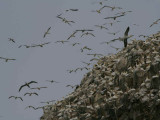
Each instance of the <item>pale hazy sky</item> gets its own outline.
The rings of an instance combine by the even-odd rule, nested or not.
[[[85,66],[81,61],[89,62],[92,57],[85,55],[88,53],[101,53],[105,55],[109,53],[115,53],[116,51],[108,45],[100,45],[100,42],[107,41],[118,37],[123,36],[125,29],[130,25],[130,34],[136,35],[132,38],[143,39],[136,37],[141,34],[149,35],[160,30],[160,25],[155,25],[150,28],[149,26],[160,17],[159,10],[160,12],[160,0],[109,0],[103,5],[119,6],[123,8],[123,10],[116,10],[112,12],[109,8],[104,8],[101,15],[91,11],[102,7],[94,0],[22,0],[1,0],[0,5],[0,57],[15,58],[17,61],[9,61],[7,63],[0,59],[0,73],[1,77],[0,90],[0,120],[38,120],[43,113],[42,110],[24,109],[27,105],[32,105],[36,107],[43,106],[40,102],[56,99],[61,99],[73,90],[64,86],[71,83],[72,85],[79,84],[84,75],[87,71],[81,71],[71,74],[66,71],[69,69],[74,69]],[[93,26],[111,22],[112,20],[105,20],[104,17],[111,16],[121,11],[127,11],[129,10],[133,11],[122,18],[118,18],[121,22],[112,26],[108,25],[109,30],[101,30]],[[85,36],[81,38],[79,33],[75,38],[71,38],[70,42],[63,45],[59,43],[54,43],[55,41],[62,40],[66,40],[73,31],[77,29],[81,29],[85,28],[94,29],[93,33],[97,37]],[[39,83],[32,85],[32,87],[43,86],[47,86],[47,89],[35,90],[40,96],[22,96],[26,92],[31,92],[35,91],[24,88],[19,94],[18,90],[21,85],[32,80],[36,81]],[[18,48],[19,45],[27,44],[27,45],[44,43],[45,42],[50,42],[52,43],[41,48],[40,47],[27,49],[24,47]],[[63,12],[62,16],[75,21],[75,23],[70,26],[64,23],[55,16]],[[12,95],[23,97],[24,101],[23,102],[16,100],[7,98]],[[86,51],[82,54],[79,49],[86,45],[94,50],[90,51]],[[43,37],[44,32],[51,26],[51,34],[47,35],[45,39]],[[65,12],[65,9],[77,8],[80,10],[76,12]],[[61,82],[56,84],[50,84],[44,80],[53,80],[51,79]],[[116,47],[123,47],[123,43],[118,42],[111,44]],[[106,32],[115,32],[117,31],[121,31],[115,36],[109,34]],[[80,42],[79,46],[72,47],[71,43]],[[15,44],[7,40],[12,37],[16,42]],[[132,25],[137,23],[139,26]]]

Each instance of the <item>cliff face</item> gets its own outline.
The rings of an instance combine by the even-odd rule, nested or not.
[[[47,106],[44,110],[44,115],[39,119],[44,120],[159,120],[160,118],[160,63],[160,33],[157,33],[145,41],[137,40],[133,40],[132,43],[129,43],[128,46],[116,54],[114,55],[102,57],[93,67],[92,71],[88,72],[82,80],[80,86],[76,88],[74,92],[68,95],[65,99],[54,104],[55,105]]]

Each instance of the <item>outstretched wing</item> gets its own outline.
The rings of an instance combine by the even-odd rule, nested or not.
[[[27,84],[35,83],[39,83],[35,81],[32,81]]]
[[[26,84],[22,85],[19,89],[19,93],[23,87],[27,85]]]
[[[128,36],[129,28],[130,30],[129,26],[128,26],[124,34],[124,36]]]
[[[22,100],[20,101],[22,101],[24,100],[20,97],[16,97]]]

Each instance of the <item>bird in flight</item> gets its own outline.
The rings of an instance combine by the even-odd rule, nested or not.
[[[81,36],[81,37],[85,35],[90,35],[94,37],[95,37],[95,35],[91,33],[87,32],[85,34],[84,32]]]
[[[46,42],[46,43],[35,45],[35,44],[30,47],[39,47],[37,46],[42,47],[47,44],[50,44],[52,42]]]
[[[123,15],[117,15],[119,16],[107,17],[103,19],[111,19],[115,20],[119,17],[125,16]]]
[[[72,46],[79,45],[81,43],[73,43]]]
[[[27,106],[25,109],[31,108],[35,110],[40,109],[45,107],[38,107],[36,108],[32,106]]]
[[[74,31],[67,39],[68,40],[72,38],[73,37],[75,37],[75,35],[77,32],[78,31]]]
[[[43,38],[45,38],[47,34],[51,34],[49,32],[51,28],[50,26],[44,34]]]
[[[81,52],[83,52],[84,49],[88,50],[92,50],[93,49],[86,47],[88,46],[83,46],[85,47],[81,48]]]
[[[128,36],[128,33],[130,28],[128,26],[124,34],[124,37],[120,37],[116,39],[114,39],[108,42],[108,43],[113,42],[117,40],[125,42],[124,43],[124,47],[127,47],[127,39],[133,37],[133,35]]]
[[[99,27],[101,30],[104,29],[108,30],[108,28],[102,25],[94,25],[95,27]]]
[[[19,99],[22,101],[23,101],[22,97],[12,96],[11,95],[8,99],[12,98]]]
[[[25,93],[24,96],[26,96],[28,94],[30,96],[34,94],[34,95],[38,96],[38,94],[34,92],[35,93]]]
[[[0,57],[0,59],[4,59],[6,63],[7,62],[10,60],[17,60],[15,59],[8,58]]]
[[[108,32],[108,34],[110,34],[115,35],[121,31],[117,31],[119,32],[112,32],[114,33]]]
[[[15,43],[15,40],[12,38],[8,38],[9,40],[10,41],[14,43]]]
[[[99,15],[101,12],[106,6],[101,7],[100,9],[91,11],[92,12],[97,12]]]
[[[69,9],[65,10],[66,12],[71,11],[78,11],[78,9]]]
[[[54,83],[60,83],[54,80],[46,80],[47,82]]]
[[[110,24],[111,27],[114,23],[120,22],[121,21],[117,21],[115,22],[105,23],[102,25]]]
[[[31,89],[35,89],[39,90],[43,88],[48,88],[46,87],[38,87],[34,88],[29,88]]]
[[[74,72],[74,70],[66,70],[70,73]]]
[[[95,30],[87,29],[82,29],[80,30],[75,30],[77,31],[81,31],[82,33],[86,31],[93,31]]]
[[[54,43],[60,43],[61,42],[63,44],[66,42],[70,42],[68,41],[61,40],[61,41],[57,41]]]
[[[124,15],[129,12],[133,12],[131,11],[124,11],[126,12],[121,12],[114,14],[117,15]]]
[[[150,25],[151,28],[154,24],[158,24],[158,23],[160,20],[159,18],[158,20],[157,20]]]
[[[86,54],[89,55],[93,55],[94,57],[98,56],[99,57],[104,55],[100,54],[94,53],[96,54]]]
[[[29,48],[33,46],[25,45],[21,45],[17,48],[22,48],[20,47],[25,46],[27,48]]]
[[[30,84],[35,83],[39,83],[35,81],[31,81],[29,82],[27,84],[27,81],[24,85],[20,86],[19,91],[20,92],[23,87],[28,86],[26,87],[30,88]]]
[[[40,102],[41,103],[45,103],[49,104],[55,102],[57,100],[50,100],[52,101]]]
[[[114,7],[110,6],[103,6],[106,7],[111,8],[112,11],[116,9],[123,9],[121,7],[117,7],[113,6]]]

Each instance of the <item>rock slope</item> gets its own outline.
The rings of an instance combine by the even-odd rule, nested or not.
[[[132,42],[128,44],[128,46],[116,54],[115,55],[107,56],[100,58],[98,62],[94,66],[92,70],[86,74],[82,80],[80,85],[75,90],[75,91],[68,95],[64,100],[58,101],[53,105],[46,106],[44,110],[44,115],[39,120],[160,120],[160,65],[160,32],[153,35],[144,41],[140,40],[132,40]]]

